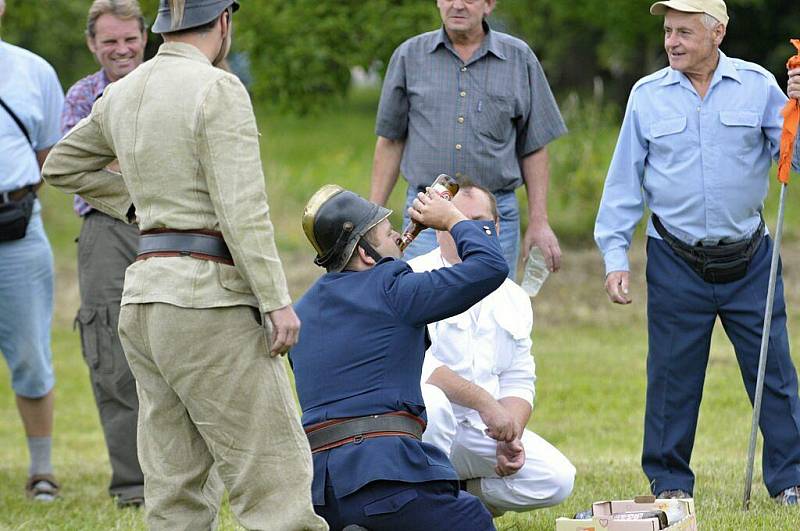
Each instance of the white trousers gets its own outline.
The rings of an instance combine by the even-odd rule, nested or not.
[[[496,442],[479,429],[466,422],[457,423],[450,402],[439,388],[430,384],[422,384],[422,391],[428,418],[428,424],[422,440],[438,447],[447,454],[461,479],[481,478],[481,498],[486,504],[502,511],[524,511],[556,505],[565,500],[572,491],[576,470],[567,458],[553,446],[535,433],[526,429],[521,439],[525,449],[526,462],[519,471],[509,476],[499,477],[494,470],[496,465]]]

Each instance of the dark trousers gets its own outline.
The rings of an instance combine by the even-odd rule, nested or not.
[[[135,259],[138,246],[138,228],[96,211],[85,217],[78,242],[78,265],[81,305],[77,318],[80,329],[83,354],[89,369],[92,386],[108,450],[112,472],[109,493],[123,503],[131,498],[143,496],[143,475],[137,456],[137,429],[138,401],[135,381],[120,343],[117,330],[125,270]]]
[[[393,481],[377,481],[368,484],[355,492],[341,498],[336,497],[330,484],[326,485],[325,506],[314,506],[315,511],[326,520],[332,531],[337,531],[354,524],[364,527],[371,531],[419,531],[442,530],[477,531],[495,530],[492,517],[479,499],[464,491],[459,490],[457,481],[434,481],[418,483],[409,483]]]
[[[754,397],[773,241],[766,235],[753,257],[746,277],[732,283],[712,284],[704,281],[661,240],[649,237],[647,244],[648,326],[649,339],[647,396],[642,464],[655,494],[665,490],[680,489],[691,493],[695,484],[690,463],[714,323],[718,315],[734,348],[746,390],[751,402]],[[796,370],[790,358],[782,277],[779,267],[776,286],[760,424],[764,439],[763,458],[763,476],[770,495],[776,495],[783,489],[800,484],[800,403]]]

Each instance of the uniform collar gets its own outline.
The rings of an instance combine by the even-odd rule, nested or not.
[[[471,61],[477,60],[489,51],[499,59],[505,60],[506,58],[499,46],[487,21],[485,19],[482,24],[485,32],[484,38],[480,46],[471,59]],[[428,53],[433,53],[442,45],[452,52],[455,53],[450,39],[445,30],[443,25],[435,35],[433,40],[428,48]]]
[[[732,79],[741,84],[741,78],[731,59],[726,56],[722,50],[718,50],[719,56],[719,61],[716,69],[712,77],[711,86],[715,85],[725,77]],[[664,86],[688,82],[688,78],[681,72],[669,67],[668,72],[659,85]]]
[[[177,42],[164,42],[158,49],[157,56],[163,55],[176,56],[200,62],[211,65],[211,61],[196,47],[187,43]]]

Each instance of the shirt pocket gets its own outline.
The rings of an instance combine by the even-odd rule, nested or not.
[[[671,135],[675,135],[681,133],[686,129],[687,119],[684,115],[680,117],[675,117],[662,120],[653,123],[650,128],[653,139],[656,139]]]
[[[509,96],[494,94],[488,94],[478,102],[475,114],[476,123],[476,127],[480,135],[489,139],[495,142],[504,144],[512,137],[513,99]]]
[[[655,121],[650,126],[650,142],[649,149],[651,153],[656,159],[661,160],[666,164],[671,164],[685,157],[685,153],[693,147],[692,142],[687,132],[687,123],[688,121],[686,116],[676,116]]]
[[[226,264],[218,264],[219,277],[219,281],[223,288],[237,293],[248,294],[252,294],[252,291],[248,282],[242,277],[234,266],[230,266]]]
[[[730,150],[729,155],[738,156],[744,155],[742,148],[748,149],[759,148],[763,144],[764,138],[760,126],[761,119],[759,113],[753,111],[739,110],[728,110],[719,112],[720,128],[719,141],[724,151]]]

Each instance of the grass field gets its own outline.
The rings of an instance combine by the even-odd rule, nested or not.
[[[600,499],[626,498],[649,491],[639,464],[645,385],[646,345],[642,242],[633,253],[633,305],[623,308],[609,305],[602,289],[602,264],[594,248],[573,244],[565,248],[563,271],[551,277],[535,301],[534,351],[537,368],[537,403],[530,427],[561,449],[578,468],[575,494],[561,506],[520,515],[508,515],[495,521],[501,530],[552,530],[556,517],[569,515]],[[71,213],[69,198],[49,189],[44,194],[45,220],[56,258],[57,296],[53,335],[54,361],[58,377],[54,458],[57,475],[64,484],[63,499],[49,506],[26,503],[21,489],[27,473],[27,455],[4,364],[0,370],[0,529],[27,530],[54,529],[145,529],[141,512],[116,510],[107,495],[108,461],[73,319],[78,306],[74,240],[80,224]],[[300,229],[300,212],[307,197],[322,183],[337,182],[366,194],[373,146],[374,94],[365,94],[344,107],[316,117],[288,118],[266,111],[259,116],[265,137],[264,156],[273,219],[293,296],[299,296],[320,271],[311,262],[312,256]],[[705,530],[800,530],[800,510],[781,508],[771,502],[761,481],[760,462],[757,458],[753,507],[748,514],[739,509],[751,414],[731,346],[721,332],[714,337],[693,462],[697,476],[696,497],[700,527]],[[567,178],[582,192],[601,183],[614,141],[614,126],[596,119],[603,132],[595,138],[575,134],[552,147],[554,187]],[[558,232],[574,235],[566,240],[585,243],[585,217],[594,217],[592,212],[576,212],[566,192],[555,190],[551,216]],[[786,239],[784,265],[791,330],[799,329],[795,310],[800,305],[800,243],[791,229]],[[580,129],[586,113],[566,113],[573,131]],[[220,519],[222,530],[236,527],[226,505]],[[398,209],[404,190],[397,190],[390,203]],[[790,204],[790,227],[800,212]],[[791,343],[798,353],[797,335]],[[769,199],[772,213],[776,198]]]

